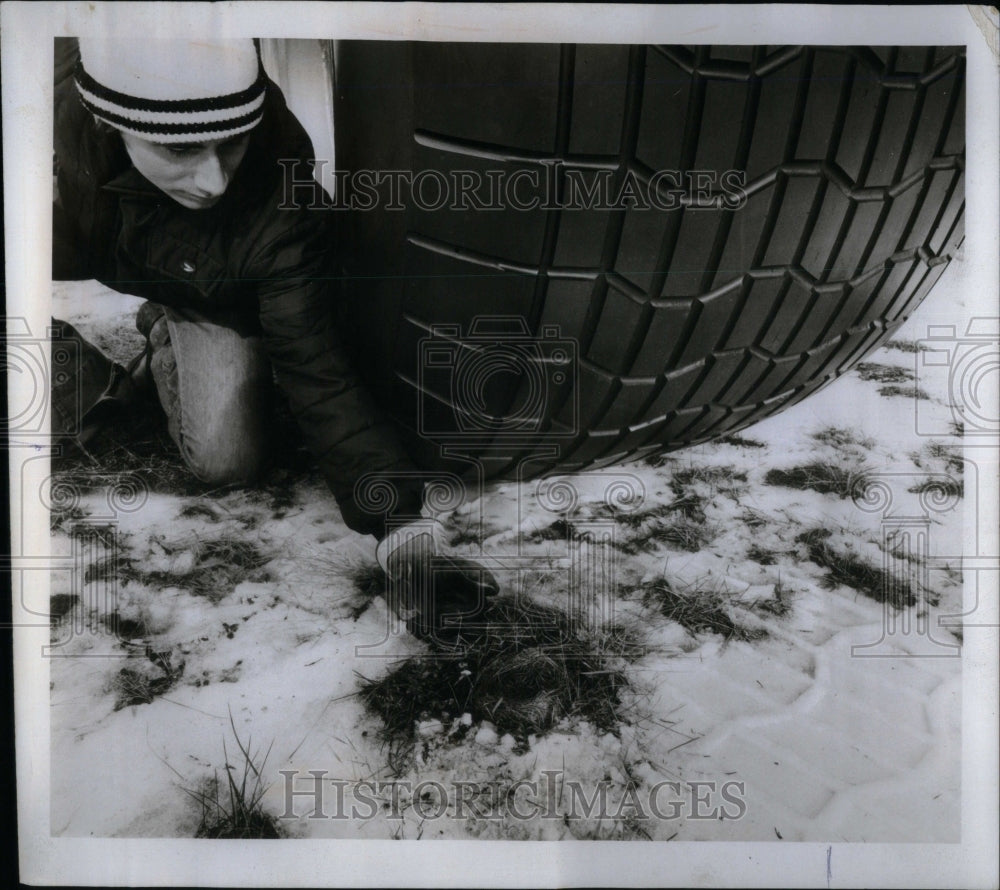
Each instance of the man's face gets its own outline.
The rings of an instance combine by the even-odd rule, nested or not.
[[[128,154],[139,173],[176,202],[189,209],[205,209],[214,205],[223,195],[245,155],[249,140],[248,133],[225,139],[179,144],[165,144],[152,142],[123,132],[122,137]]]

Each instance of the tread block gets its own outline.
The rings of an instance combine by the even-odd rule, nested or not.
[[[650,407],[645,411],[642,421],[648,422],[668,414],[686,403],[686,397],[704,370],[704,362],[698,365],[668,374],[662,387]]]
[[[955,100],[955,110],[951,119],[947,135],[939,154],[947,156],[964,154],[965,144],[965,120],[966,98],[966,79],[962,76],[958,85],[958,95]]]
[[[943,254],[956,222],[960,219],[964,211],[965,195],[965,179],[963,171],[958,178],[951,196],[936,229],[929,240],[929,245],[932,252],[937,255]]]
[[[818,218],[811,233],[804,253],[800,261],[802,268],[819,281],[827,281],[833,270],[830,263],[842,229],[845,225],[853,203],[835,186],[828,183]]]
[[[850,73],[851,65],[850,56],[841,53],[817,50],[814,57],[808,91],[795,156],[800,159],[824,160],[831,156],[841,135],[834,112],[838,107],[842,93],[849,88],[851,81]]]
[[[788,380],[783,383],[783,388],[796,388],[809,382],[826,364],[835,353],[839,345],[839,338],[822,344],[808,352],[806,361],[802,364]]]
[[[942,128],[952,95],[957,86],[958,72],[954,70],[924,87],[924,102],[921,115],[901,178],[905,179],[927,165],[934,156],[937,144],[941,137]]]
[[[845,299],[830,325],[831,330],[838,331],[846,330],[857,325],[863,311],[885,274],[885,270],[877,270],[854,285],[849,285]]]
[[[738,317],[724,345],[725,350],[742,349],[759,344],[780,301],[785,285],[785,279],[781,277],[771,277],[752,280]]]
[[[624,212],[624,220],[617,255],[612,267],[616,272],[645,292],[649,292],[653,276],[658,272],[657,266],[662,243],[670,215],[684,211],[678,210],[663,212],[652,209],[645,210],[630,208]],[[691,292],[696,292],[697,284]]]
[[[679,366],[684,366],[714,352],[742,299],[742,287],[738,281],[725,290],[711,297],[704,297],[699,300],[700,308],[694,328],[688,337],[684,350],[677,361]]]
[[[589,195],[594,194],[593,201],[601,203],[604,199],[597,171],[574,171],[573,176],[578,178],[573,181],[571,194],[564,192],[565,199],[573,207],[559,213],[559,227],[553,259],[554,266],[578,269],[598,268],[604,247],[608,222],[612,215],[605,211],[587,211],[576,207],[584,207],[591,199]]]
[[[695,405],[714,403],[718,403],[728,407],[729,401],[726,396],[726,392],[736,380],[739,369],[744,360],[744,356],[739,353],[725,353],[716,357],[711,361],[708,373],[688,399],[690,404]]]
[[[847,134],[851,134],[853,138],[841,140],[836,155],[836,162],[845,172],[850,179],[857,182],[862,172],[862,166],[867,150],[867,142],[866,135],[871,134],[876,121],[877,101],[881,88],[879,77],[866,67],[858,65],[856,75],[852,83],[848,108],[841,131]]]
[[[705,94],[697,152],[691,170],[725,171],[733,167],[737,154],[744,110],[750,93],[748,84],[739,85],[724,81],[708,81],[705,86]]]
[[[861,271],[861,265],[866,255],[868,246],[875,236],[877,220],[883,208],[883,202],[870,201],[852,204],[853,210],[848,229],[840,248],[830,267],[828,281],[840,281],[850,279]]]
[[[667,364],[676,353],[688,320],[693,309],[693,304],[672,303],[655,307],[641,346],[630,370],[630,376],[642,377],[657,376],[663,373]]]
[[[876,347],[884,332],[879,329],[863,328],[850,333],[843,339],[840,352],[833,358],[837,361],[836,372],[838,376],[843,373],[857,361],[861,359]],[[845,360],[841,360],[843,356],[847,356]]]
[[[858,322],[863,325],[867,325],[880,319],[885,316],[891,320],[895,318],[892,310],[897,303],[907,281],[917,268],[924,265],[918,258],[892,262],[891,270],[885,279],[875,299],[862,315]]]
[[[931,173],[929,183],[918,208],[910,231],[906,236],[902,244],[903,249],[913,249],[927,244],[936,220],[946,205],[949,191],[957,175],[956,170],[938,170]]]
[[[770,361],[757,355],[751,354],[746,357],[746,363],[721,400],[725,404],[733,408],[748,401],[748,394],[755,390],[762,378],[769,370],[771,365]]]
[[[635,423],[643,406],[654,390],[654,380],[623,380],[619,391],[616,395],[610,408],[598,421],[600,428],[617,430]]]
[[[579,355],[580,342],[585,336],[584,327],[594,288],[594,283],[590,281],[566,279],[550,279],[547,285],[545,305],[540,320],[541,326],[557,326],[561,339],[568,339],[576,342]]]
[[[846,290],[846,286],[836,291],[812,291],[808,298],[807,308],[800,328],[787,348],[790,353],[798,353],[809,349],[828,336],[830,318],[837,310],[843,301]]]
[[[580,398],[576,407],[578,414],[575,424],[573,414],[574,406],[570,403],[565,403],[559,413],[557,420],[566,426],[582,431],[590,428],[604,409],[604,404],[614,387],[615,381],[612,376],[598,371],[581,362],[578,369],[577,384],[577,392],[586,394],[586,398]]]
[[[662,297],[694,296],[705,291],[705,279],[711,281],[715,274],[710,265],[716,234],[725,214],[715,209],[696,209],[684,208],[679,233],[668,273],[661,293]]]
[[[743,275],[752,265],[757,254],[775,190],[773,185],[748,197],[743,207],[732,213],[732,221],[729,227],[726,244],[718,264],[718,269],[710,287],[715,288]]]
[[[891,185],[895,180],[895,171],[902,161],[901,153],[909,148],[906,137],[911,119],[915,111],[917,92],[908,90],[891,90],[888,94],[887,100],[880,124],[879,135],[871,165],[865,178],[864,184],[869,187]]]
[[[580,44],[576,46],[569,151],[575,154],[604,154],[617,155],[619,151],[626,92],[628,85],[628,50],[620,46]]]
[[[600,456],[615,446],[619,438],[617,430],[612,431],[591,431],[587,433],[584,439],[573,448],[572,457],[574,461],[585,465],[589,465]]]
[[[916,182],[905,191],[892,198],[889,204],[889,211],[882,223],[878,237],[872,249],[871,256],[878,259],[893,255],[899,250],[903,232],[914,212],[921,192],[922,182]]]
[[[626,365],[628,347],[644,314],[644,307],[612,286],[609,286],[605,300],[587,355],[588,359],[613,374],[623,374],[629,371]]]
[[[688,119],[692,76],[656,51],[649,51],[646,58],[644,88],[637,147],[637,154],[640,160],[653,170],[682,170],[681,153],[684,135],[684,122]]]
[[[789,378],[796,367],[802,360],[801,355],[783,357],[772,361],[770,369],[761,377],[747,395],[747,400],[754,403],[769,399],[776,393],[781,391],[785,380]]]
[[[817,196],[822,181],[817,176],[795,176],[787,179],[781,197],[782,207],[765,252],[763,263],[764,267],[787,266],[793,264],[800,252],[805,219]]]
[[[761,82],[757,116],[746,164],[747,180],[751,182],[771,171],[785,160],[784,153],[791,129],[796,97],[804,70],[805,58],[800,56],[787,65],[781,67],[765,76]]]
[[[551,45],[539,48],[526,44],[505,44],[502,51],[489,52],[491,63],[488,79],[480,75],[468,62],[468,49],[459,43],[428,43],[416,41],[407,45],[413,55],[412,65],[407,69],[407,79],[385,85],[385,89],[412,90],[415,118],[421,128],[458,138],[505,147],[550,153],[555,145],[560,67],[559,48]],[[477,47],[477,52],[483,53],[492,47]]]

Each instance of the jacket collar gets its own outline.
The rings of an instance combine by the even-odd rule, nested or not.
[[[156,199],[165,197],[164,193],[158,189],[137,171],[131,164],[127,169],[115,176],[101,187],[106,190],[130,196]]]

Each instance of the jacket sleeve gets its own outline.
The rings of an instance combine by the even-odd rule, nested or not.
[[[328,271],[332,231],[313,212],[287,213],[277,234],[262,246],[250,275],[257,281],[259,315],[265,342],[280,386],[285,393],[310,451],[315,455],[346,522],[355,531],[383,536],[383,517],[370,514],[361,509],[354,496],[355,483],[368,472],[391,472],[399,495],[395,516],[420,516],[422,485],[400,444],[391,422],[381,414],[357,375],[335,330],[331,301],[334,292]]]

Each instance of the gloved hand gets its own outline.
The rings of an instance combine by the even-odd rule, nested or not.
[[[380,542],[376,551],[376,557],[387,575],[389,604],[406,623],[410,632],[441,648],[454,648],[470,636],[467,626],[481,620],[481,614],[489,598],[498,594],[499,584],[489,569],[472,560],[448,554],[442,524],[434,520],[419,520],[393,531]]]

